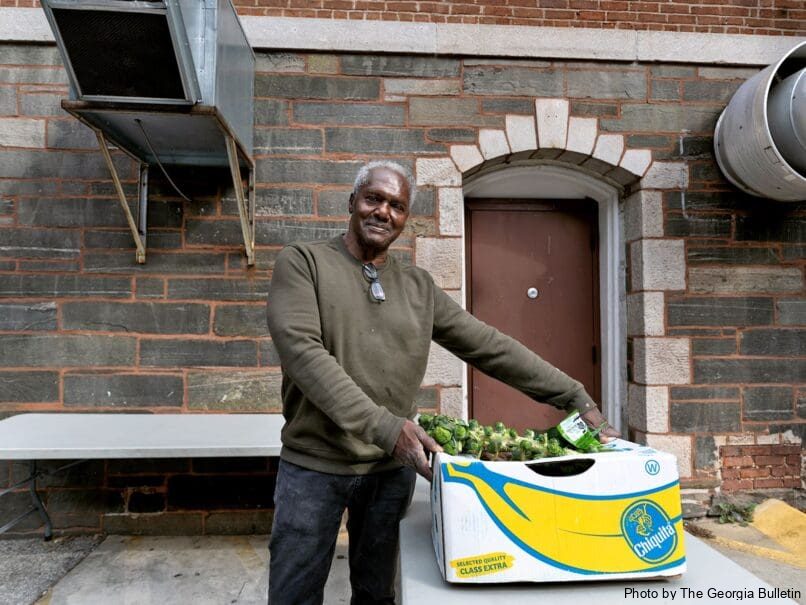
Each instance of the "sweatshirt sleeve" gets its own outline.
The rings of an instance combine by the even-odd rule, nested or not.
[[[516,340],[472,316],[435,285],[435,293],[433,340],[479,370],[515,388],[536,400],[547,403],[561,409],[575,409],[583,413],[596,405],[581,383],[573,379]]]
[[[290,245],[277,256],[273,273],[267,310],[268,327],[286,375],[295,383],[308,399],[341,428],[365,442],[376,445],[390,455],[393,451],[405,420],[372,401],[344,370],[335,358],[326,349],[323,342],[317,296],[314,285],[314,269],[300,250]]]

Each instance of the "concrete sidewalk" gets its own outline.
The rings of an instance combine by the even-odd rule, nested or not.
[[[266,602],[268,553],[266,536],[203,536],[159,537],[109,536],[92,551],[93,541],[87,538],[71,539],[46,544],[39,539],[0,542],[0,605],[107,605],[114,602],[132,605],[189,605],[262,604]],[[806,605],[806,562],[801,549],[805,546],[806,515],[792,508],[761,505],[756,516],[756,526],[722,525],[710,517],[689,525],[689,530],[751,573],[773,586],[798,590],[802,596],[796,602]],[[349,603],[346,533],[341,532],[327,586],[325,604],[332,605]],[[82,557],[81,562],[69,571],[69,566]],[[40,570],[38,575],[31,574],[31,568]],[[67,572],[59,581],[58,574]]]

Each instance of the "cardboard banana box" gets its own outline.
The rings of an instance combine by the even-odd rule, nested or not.
[[[673,576],[685,572],[684,534],[676,459],[673,455],[622,440],[615,440],[607,446],[615,451],[593,454],[582,454],[524,462],[490,462],[438,453],[434,462],[434,479],[431,487],[432,535],[438,565],[445,580],[458,583],[477,583],[578,581]]]

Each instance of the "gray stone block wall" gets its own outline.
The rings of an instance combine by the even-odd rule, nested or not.
[[[257,265],[247,268],[232,187],[225,178],[211,171],[177,171],[174,176],[194,201],[182,202],[158,171],[152,171],[147,264],[135,264],[134,247],[105,166],[88,131],[58,107],[68,88],[53,47],[0,45],[0,91],[0,119],[24,120],[25,147],[0,147],[0,418],[25,411],[70,412],[278,412],[280,408],[280,361],[264,321],[272,268],[278,251],[289,241],[329,237],[345,231],[347,202],[356,171],[365,161],[390,156],[415,170],[418,158],[447,158],[452,145],[477,145],[480,129],[506,129],[505,116],[534,115],[536,98],[567,98],[571,117],[596,119],[599,133],[623,135],[626,150],[649,150],[653,160],[680,162],[689,184],[659,194],[659,238],[681,241],[684,287],[665,292],[659,320],[667,336],[688,339],[690,383],[666,386],[668,434],[690,443],[691,481],[719,481],[717,448],[741,439],[782,444],[803,434],[806,395],[803,341],[806,322],[806,204],[778,204],[742,195],[723,180],[712,158],[713,126],[726,101],[747,74],[692,66],[340,54],[258,53],[255,108],[257,220]],[[271,512],[240,509],[228,522],[226,502],[197,501],[200,510],[172,510],[173,505],[189,506],[205,487],[242,485],[216,476],[236,471],[206,468],[210,480],[171,479],[195,474],[188,461],[149,465],[110,461],[74,471],[84,493],[72,503],[56,499],[64,524],[95,519],[87,526],[110,531],[230,531],[268,526]],[[414,261],[419,237],[436,238],[449,210],[437,187],[423,186],[410,225],[393,252],[408,263]],[[130,201],[136,196],[136,168],[124,154],[112,153]],[[417,400],[424,409],[440,410],[445,388],[425,385]],[[160,520],[149,526],[132,515],[157,512]],[[275,469],[266,461],[259,474],[269,481]],[[264,500],[246,500],[245,506],[264,506]],[[635,342],[623,335],[624,345],[632,351]],[[631,276],[630,249],[623,250]]]

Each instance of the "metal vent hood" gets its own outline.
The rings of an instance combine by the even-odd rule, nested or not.
[[[742,84],[718,120],[715,132],[715,154],[720,169],[730,182],[751,195],[782,201],[806,201],[806,42],[801,42],[777,62],[769,66]]]
[[[145,207],[147,203],[148,167],[156,163],[169,175],[169,166],[228,166],[235,186],[249,265],[254,262],[254,222],[253,97],[255,57],[230,0],[40,0],[68,73],[71,99],[62,101],[62,107],[95,131],[135,239],[138,262],[145,262]],[[117,146],[141,164],[137,219],[132,216],[108,153],[108,142]],[[242,172],[246,172],[246,194]]]

